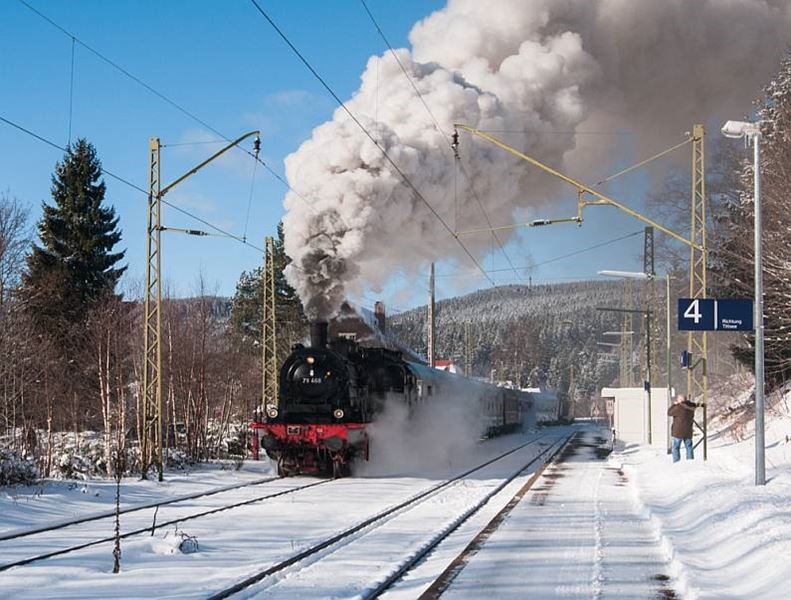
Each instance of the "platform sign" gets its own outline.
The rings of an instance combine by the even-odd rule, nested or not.
[[[679,298],[678,303],[678,330],[683,331],[753,331],[753,303],[751,299],[699,299]]]

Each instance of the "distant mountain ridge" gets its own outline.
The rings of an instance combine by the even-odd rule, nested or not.
[[[615,342],[618,338],[611,337],[605,340],[604,332],[621,329],[621,314],[599,311],[596,307],[622,307],[625,301],[622,284],[615,282],[580,281],[569,283],[537,285],[508,285],[480,290],[470,294],[439,301],[436,306],[437,358],[451,359],[464,368],[465,346],[465,321],[469,327],[472,350],[472,375],[489,376],[494,369],[496,379],[512,381],[523,386],[544,384],[562,393],[570,392],[582,396],[594,394],[603,386],[611,384],[618,377],[618,363],[612,359],[612,347],[600,346],[597,342]],[[420,307],[389,317],[388,328],[406,344],[425,354],[427,307]],[[633,308],[636,298],[625,300]]]

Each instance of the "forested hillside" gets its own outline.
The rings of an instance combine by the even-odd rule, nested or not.
[[[465,322],[470,331],[472,375],[489,377],[492,369],[496,370],[495,378],[523,385],[545,384],[561,392],[568,392],[583,397],[593,394],[603,385],[611,384],[618,376],[618,362],[602,358],[614,348],[596,345],[605,340],[604,331],[621,330],[621,316],[616,313],[599,311],[596,307],[619,307],[624,305],[623,284],[611,282],[583,282],[526,287],[513,285],[482,290],[468,295],[441,301],[437,305],[437,358],[452,359],[463,368],[465,360]],[[421,307],[391,317],[389,326],[404,342],[417,349],[426,349],[426,307]],[[618,338],[609,337],[607,341],[616,342]],[[640,363],[636,355],[633,362]]]

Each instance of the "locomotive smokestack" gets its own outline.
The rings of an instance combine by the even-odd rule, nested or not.
[[[316,348],[326,348],[328,341],[328,323],[325,321],[313,321],[310,325],[310,329],[311,347]]]

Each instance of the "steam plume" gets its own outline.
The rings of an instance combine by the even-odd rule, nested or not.
[[[604,127],[632,130],[637,136],[637,150],[658,149],[678,140],[693,122],[703,122],[718,115],[741,116],[775,67],[791,30],[791,0],[500,0],[496,2],[451,0],[446,7],[416,24],[409,35],[412,48],[396,51],[441,127],[441,133],[390,53],[371,57],[361,78],[361,86],[346,104],[452,228],[458,214],[461,228],[484,224],[469,182],[455,170],[447,136],[457,121],[485,130],[509,131],[505,139],[544,161],[576,174],[607,171],[607,155],[598,139],[595,153],[580,151],[580,137],[571,132]],[[415,270],[428,261],[460,254],[455,241],[341,108],[323,125],[285,161],[288,181],[309,203],[289,192],[285,200],[285,249],[294,262],[287,273],[311,317],[327,317],[337,310],[349,286],[360,280],[375,286],[383,284],[396,270]],[[495,147],[463,137],[461,159],[494,224],[510,223],[516,210],[526,214],[551,197],[553,183]],[[490,248],[489,236],[464,240],[479,255]]]

